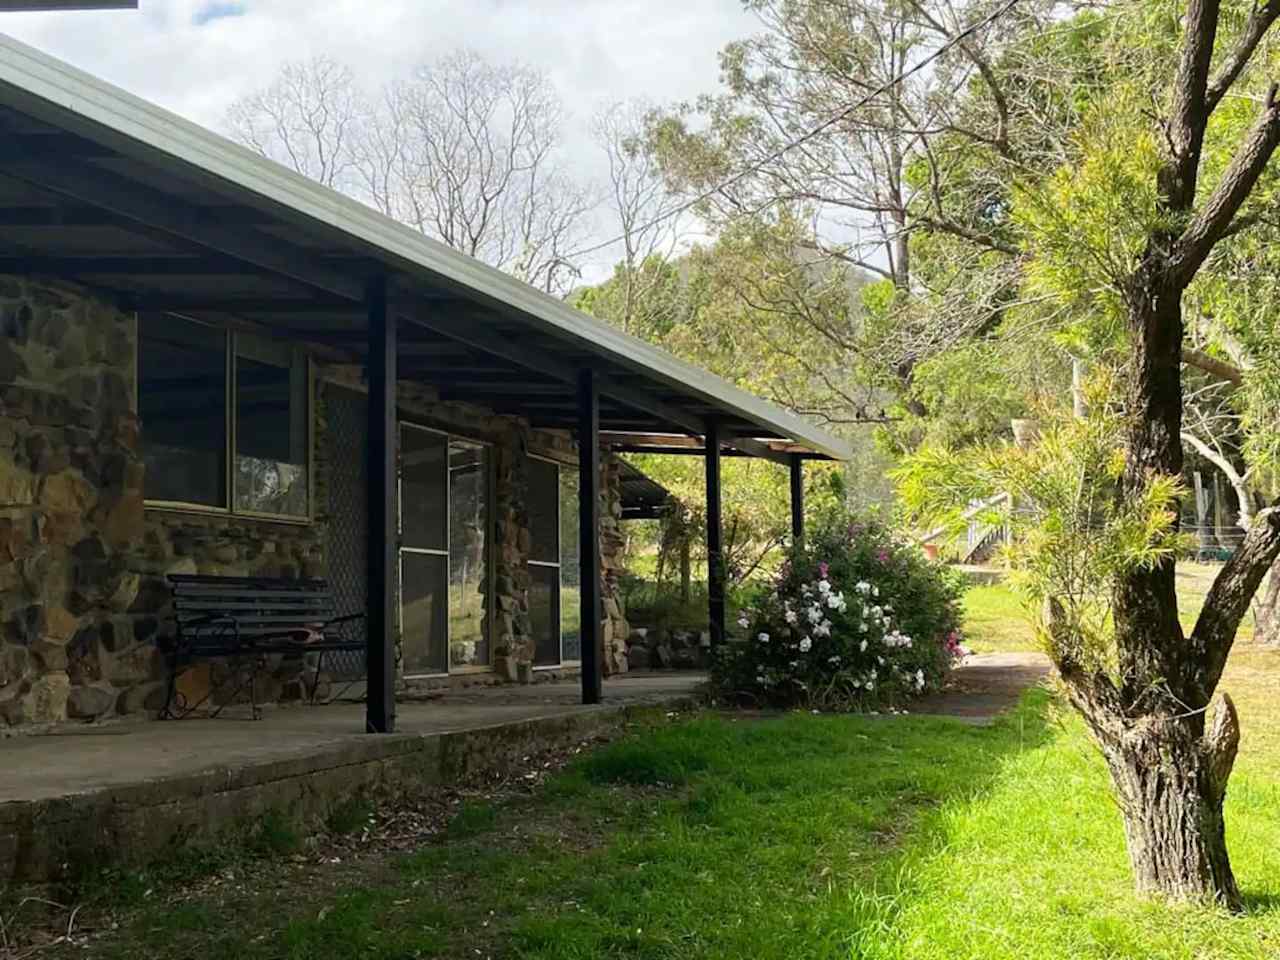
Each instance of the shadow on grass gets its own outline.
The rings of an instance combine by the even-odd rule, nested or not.
[[[270,900],[275,916],[259,921],[232,903],[193,900],[185,909],[183,930],[145,914],[106,947],[106,956],[199,955],[204,957],[398,960],[410,956],[518,956],[522,958],[782,958],[884,956],[902,912],[928,889],[912,880],[914,867],[945,846],[950,816],[997,788],[1008,765],[1037,752],[1056,735],[1048,721],[1048,693],[1033,689],[1013,712],[984,728],[940,717],[873,717],[791,714],[750,723],[708,714],[677,724],[657,724],[583,757],[529,799],[497,805],[468,803],[440,842],[402,859],[390,877],[336,894],[302,888],[244,892]]]

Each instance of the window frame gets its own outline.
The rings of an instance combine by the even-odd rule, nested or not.
[[[442,557],[445,562],[445,592],[446,604],[445,631],[446,669],[442,672],[415,672],[402,674],[405,680],[438,679],[461,675],[491,673],[494,669],[494,649],[493,634],[496,606],[493,586],[496,581],[496,559],[492,544],[496,539],[496,470],[493,443],[434,427],[409,419],[397,418],[396,489],[397,513],[397,630],[403,645],[403,553]],[[452,481],[450,472],[448,444],[454,440],[482,447],[487,451],[485,473],[486,518],[485,525],[487,534],[485,575],[488,588],[485,595],[485,629],[488,633],[489,664],[485,665],[468,664],[454,667],[451,662],[451,583],[452,571],[450,551],[452,528]],[[445,470],[444,549],[407,547],[403,542],[403,483],[401,431],[407,428],[443,437],[446,444]]]
[[[564,643],[565,635],[563,611],[564,611],[563,545],[561,541],[562,525],[562,506],[560,492],[561,488],[562,474],[567,465],[563,462],[548,456],[530,453],[528,459],[548,463],[556,467],[556,521],[555,526],[557,539],[556,552],[557,560],[553,562],[527,559],[528,565],[546,568],[556,568],[558,575],[557,630],[559,641],[558,648],[559,658],[556,664],[533,665],[533,670],[540,671],[560,669],[581,665],[581,659],[564,659]]]
[[[224,406],[226,428],[224,442],[224,477],[226,505],[220,506],[183,501],[159,500],[146,497],[144,478],[144,509],[178,513],[188,513],[301,525],[312,525],[315,520],[315,413],[316,371],[312,356],[305,348],[298,348],[297,342],[276,337],[269,332],[251,331],[229,323],[204,320],[178,313],[162,312],[154,314],[221,331],[225,334],[224,374],[225,378]],[[238,425],[236,383],[237,338],[242,333],[285,343],[300,350],[305,366],[305,411],[306,441],[307,508],[304,515],[285,514],[237,509],[235,484],[236,470],[236,438]],[[140,410],[141,386],[142,313],[135,313],[134,410]],[[142,438],[145,445],[146,423],[142,425]]]

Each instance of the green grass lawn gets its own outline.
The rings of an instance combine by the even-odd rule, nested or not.
[[[1016,710],[988,728],[940,718],[805,715],[757,719],[707,715],[672,724],[663,720],[580,759],[529,798],[463,807],[442,841],[396,859],[334,866],[326,883],[302,882],[283,870],[262,882],[206,888],[175,903],[157,897],[120,915],[121,931],[67,956],[199,958],[206,960],[451,957],[721,959],[863,958],[867,960],[985,960],[1041,958],[1200,960],[1280,956],[1280,655],[1245,644],[1233,656],[1225,682],[1240,708],[1245,734],[1228,802],[1230,840],[1237,875],[1252,910],[1246,917],[1140,901],[1132,895],[1120,824],[1102,765],[1079,722],[1043,691],[1031,691]],[[988,590],[970,601],[971,616],[999,626],[1009,609],[1008,598]]]
[[[965,630],[968,645],[979,653],[1036,651],[1040,649],[1029,627],[1029,621],[1021,599],[1007,585],[971,586],[964,598]],[[1191,629],[1208,590],[1222,564],[1184,562],[1179,564],[1177,570],[1177,584],[1180,616],[1187,630]],[[1239,640],[1246,641],[1252,640],[1254,628],[1253,616],[1251,612],[1240,625]]]
[[[1011,589],[1003,585],[971,586],[964,596],[964,628],[966,644],[977,653],[1040,651],[1021,600]]]

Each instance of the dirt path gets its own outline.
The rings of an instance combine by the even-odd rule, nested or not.
[[[1048,657],[1039,653],[992,653],[970,655],[949,676],[943,691],[917,701],[911,707],[911,714],[943,715],[961,718],[977,723],[988,723],[1000,713],[1014,705],[1027,688],[1044,680],[1052,671]]]

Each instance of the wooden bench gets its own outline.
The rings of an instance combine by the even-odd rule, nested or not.
[[[167,649],[170,670],[168,692],[161,718],[178,719],[195,711],[213,695],[213,687],[196,705],[184,704],[175,684],[181,669],[200,660],[231,659],[236,678],[247,664],[253,716],[260,717],[256,696],[256,676],[268,655],[317,655],[309,701],[314,702],[326,652],[365,650],[365,640],[353,634],[350,625],[364,618],[364,612],[337,616],[328,585],[325,580],[187,575],[170,575],[175,628]],[[242,678],[227,702],[233,701],[244,686]]]

